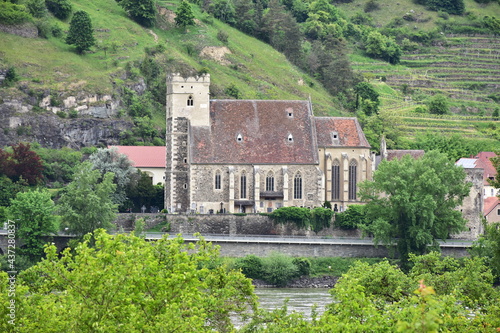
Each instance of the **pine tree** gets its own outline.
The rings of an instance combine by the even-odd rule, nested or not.
[[[81,54],[85,51],[90,49],[95,43],[95,39],[93,35],[93,31],[92,24],[90,17],[87,12],[83,11],[76,11],[70,23],[70,27],[68,35],[66,39],[66,43],[70,45],[75,45],[77,53]]]
[[[185,28],[190,25],[194,25],[195,24],[194,19],[194,15],[192,11],[191,7],[187,1],[182,1],[175,13],[176,15],[175,19],[176,25]]]

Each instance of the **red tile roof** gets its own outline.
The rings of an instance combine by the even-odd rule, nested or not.
[[[116,148],[119,153],[126,155],[135,167],[165,168],[166,164],[166,146],[111,146],[108,148]]]
[[[309,101],[277,101],[255,100],[212,100],[210,104],[210,126],[195,126],[191,128],[191,144],[190,155],[192,163],[199,164],[319,164],[314,123],[311,107]]]
[[[484,202],[483,215],[486,216],[491,213],[491,211],[495,209],[499,204],[500,206],[500,199],[499,201],[498,197],[489,197],[485,199],[484,198]]]
[[[318,139],[318,147],[364,147],[369,148],[371,147],[365,137],[357,118],[345,117],[315,117],[316,131]]]
[[[477,160],[475,164],[476,169],[477,168],[482,168],[484,169],[483,180],[484,185],[490,185],[488,181],[489,178],[494,178],[497,172],[490,159],[497,156],[494,152],[481,152],[475,156]]]

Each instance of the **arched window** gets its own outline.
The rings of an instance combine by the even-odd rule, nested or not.
[[[349,200],[356,200],[357,184],[357,162],[354,160],[352,160],[349,165],[349,170],[348,197]]]
[[[218,169],[215,174],[215,182],[214,186],[216,190],[220,190],[221,188],[221,173]]]
[[[339,200],[340,198],[340,164],[339,160],[335,159],[332,164],[332,180],[331,199],[334,200]]]
[[[272,172],[270,172],[267,174],[266,181],[266,191],[274,191],[274,176]]]
[[[194,101],[192,96],[191,94],[188,98],[187,102],[187,106],[192,106],[194,105]]]
[[[240,178],[240,198],[242,199],[247,197],[247,180],[245,172],[244,174],[243,172]]]
[[[294,179],[294,199],[302,199],[302,177],[299,171],[295,176]]]

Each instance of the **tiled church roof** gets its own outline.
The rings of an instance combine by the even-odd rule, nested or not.
[[[319,147],[365,147],[370,148],[370,145],[366,139],[357,119],[350,117],[316,117],[315,120]]]
[[[307,164],[319,164],[314,122],[309,101],[277,101],[255,100],[212,100],[210,104],[210,127],[196,126],[191,128],[191,147],[190,151],[192,163],[199,164]]]

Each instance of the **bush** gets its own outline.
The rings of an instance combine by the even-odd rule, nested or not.
[[[298,276],[306,276],[310,275],[311,271],[311,263],[309,259],[305,258],[294,258],[293,260],[293,264],[297,267],[298,271]]]
[[[242,273],[247,277],[253,279],[263,279],[263,265],[262,260],[258,257],[254,255],[248,255],[243,258],[238,259],[235,263],[235,269],[241,269]]]
[[[365,224],[365,214],[363,205],[350,205],[346,211],[337,214],[335,220],[334,225],[339,228],[344,229],[357,229],[359,224]]]
[[[5,2],[0,2],[0,23],[2,24],[13,25],[22,23],[29,20],[31,18],[30,14],[26,11],[26,7],[23,5],[19,5],[3,1]]]
[[[72,11],[72,7],[71,3],[67,0],[46,0],[46,5],[49,11],[56,17],[62,20],[63,20],[67,19],[70,15]]]
[[[227,32],[220,30],[219,30],[217,34],[217,39],[223,43],[226,44],[228,41],[229,36]]]
[[[276,286],[281,287],[285,286],[290,280],[298,276],[299,271],[297,267],[293,262],[293,258],[290,257],[278,252],[273,252],[267,257],[263,258],[263,273],[265,281],[266,281]]]

